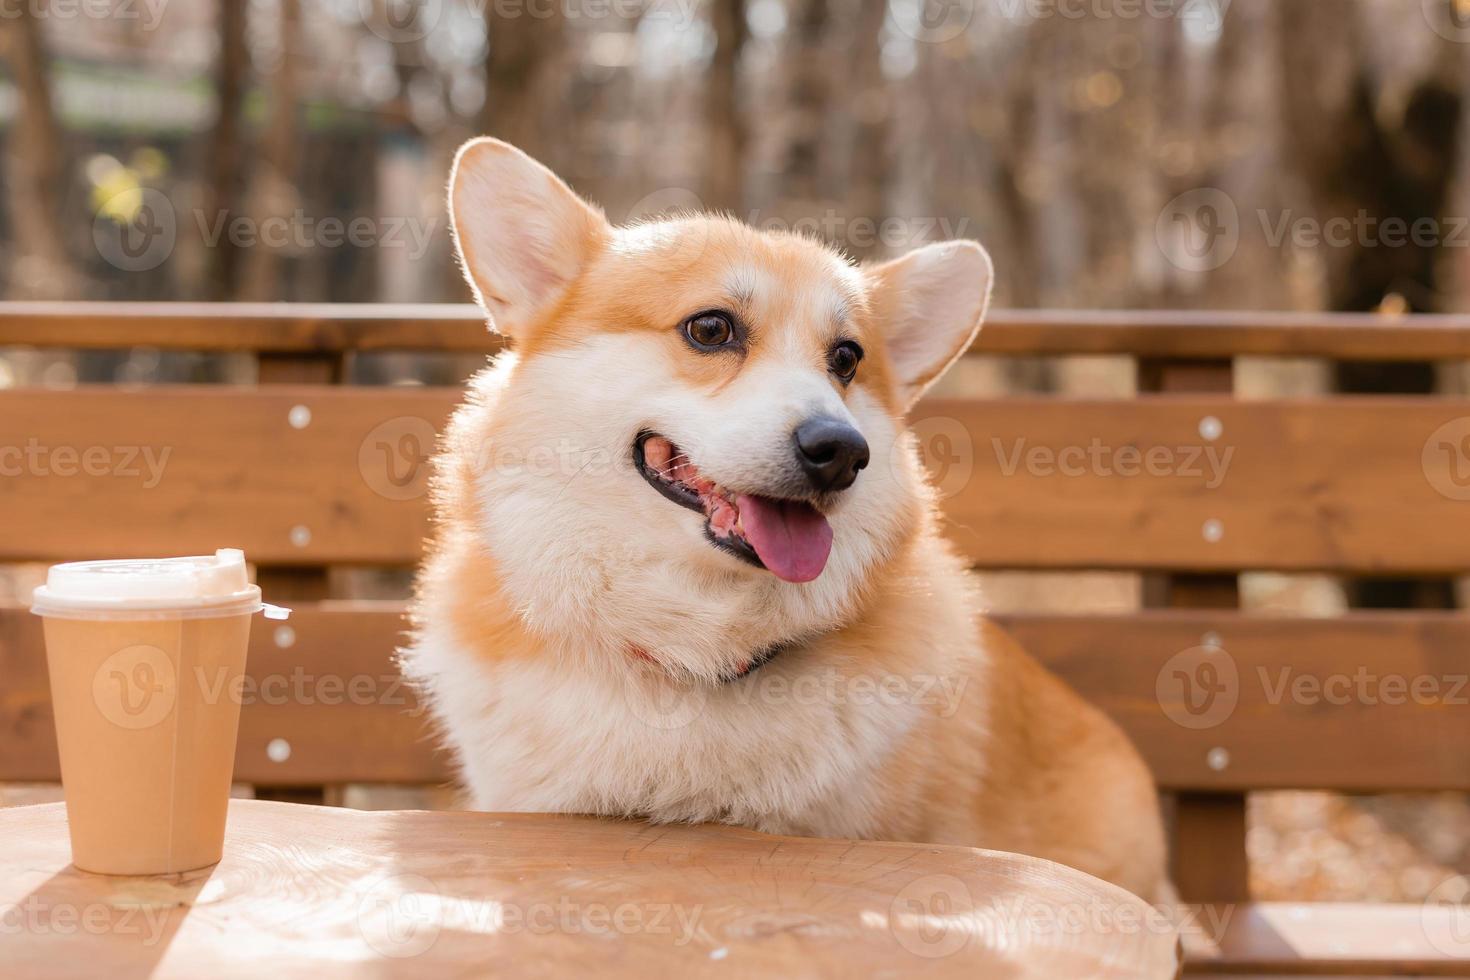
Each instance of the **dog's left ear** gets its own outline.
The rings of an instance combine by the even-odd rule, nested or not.
[[[906,411],[968,349],[977,335],[989,301],[994,270],[988,254],[978,243],[964,239],[928,245],[867,270],[875,308],[881,321],[902,404]]]
[[[609,227],[601,212],[582,200],[550,170],[515,147],[494,138],[478,138],[463,145],[457,153],[450,178],[450,211],[454,240],[466,277],[497,331],[516,340],[554,307],[608,237]]]

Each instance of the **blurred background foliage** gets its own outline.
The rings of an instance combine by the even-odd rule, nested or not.
[[[1470,4],[1457,0],[156,0],[15,0],[0,18],[0,125],[5,145],[0,278],[6,298],[431,301],[467,299],[450,257],[442,184],[455,145],[485,132],[522,144],[619,220],[662,208],[705,205],[772,227],[803,227],[866,259],[951,235],[981,238],[998,259],[1000,303],[1011,306],[1447,310],[1463,307],[1467,232],[1454,237],[1451,216],[1469,212],[1462,152]],[[1221,190],[1238,213],[1239,247],[1219,268],[1195,268],[1161,220],[1175,199],[1202,187]],[[1277,241],[1272,229],[1360,214],[1446,222],[1433,243],[1388,248],[1361,240],[1338,248]],[[119,264],[95,243],[106,224],[157,223],[163,210],[173,238],[162,262]],[[328,226],[357,220],[364,234],[339,244]],[[263,246],[272,217],[287,232]]]

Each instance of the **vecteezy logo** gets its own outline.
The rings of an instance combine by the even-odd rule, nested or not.
[[[663,187],[655,190],[641,197],[628,208],[623,225],[655,218],[668,218],[683,214],[697,213],[706,210],[702,199],[692,190],[681,187]]]
[[[1449,41],[1460,43],[1470,42],[1470,4],[1462,0],[1421,0],[1421,11],[1426,22],[1435,33]]]
[[[125,272],[141,272],[156,268],[170,257],[177,239],[177,218],[173,207],[166,195],[153,188],[130,188],[119,192],[97,209],[93,224],[93,240],[98,252],[108,263]]]
[[[963,881],[952,875],[927,875],[914,880],[899,891],[890,905],[889,927],[899,945],[911,953],[926,958],[946,957],[962,950],[968,943],[976,927],[973,897]]]
[[[706,685],[692,680],[678,680],[664,677],[630,681],[623,691],[627,707],[634,716],[651,728],[663,731],[671,731],[684,728],[703,715],[709,698]]]
[[[1191,272],[1205,272],[1220,268],[1232,258],[1239,244],[1240,226],[1238,210],[1230,197],[1217,188],[1197,188],[1173,198],[1162,210],[1156,222],[1156,243],[1167,260],[1177,268]]]
[[[1233,0],[1185,0],[1184,6],[1179,12],[1179,17],[1182,22],[1188,24],[1196,24],[1212,35],[1217,35],[1222,29]]]
[[[973,18],[975,10],[975,0],[897,0],[889,6],[891,18],[900,32],[916,41],[927,43],[945,43],[963,34]]]
[[[920,459],[940,497],[947,498],[963,490],[970,483],[974,468],[974,448],[970,432],[960,420],[949,417],[933,416],[916,420],[910,427]],[[894,450],[892,463],[897,471],[904,463],[901,444]]]
[[[445,906],[443,898],[432,881],[417,874],[399,874],[380,879],[369,888],[358,904],[357,917],[358,931],[368,945],[381,955],[396,958],[414,957],[428,951],[436,942],[444,923]]]
[[[409,500],[423,496],[427,485],[429,472],[428,463],[435,445],[436,435],[434,427],[428,420],[414,416],[400,416],[385,421],[370,431],[360,444],[358,456],[359,471],[370,488],[381,496],[391,500]]]
[[[1446,956],[1461,960],[1470,959],[1470,878],[1460,875],[1451,875],[1431,890],[1421,906],[1421,923],[1424,934],[1432,946]]]
[[[122,728],[136,730],[152,727],[167,718],[176,703],[177,687],[174,665],[166,652],[156,646],[141,644],[119,650],[104,661],[93,676],[93,700],[103,717]]]
[[[620,225],[638,227],[702,212],[707,210],[701,198],[691,189],[675,186],[659,188],[643,196],[628,208]],[[710,235],[709,224],[704,221],[684,226],[679,235],[668,240],[669,248],[660,249],[660,259],[666,272],[672,274],[691,268],[701,260],[708,248]]]
[[[1423,471],[1431,487],[1448,499],[1460,501],[1470,500],[1470,415],[1446,422],[1433,432],[1424,445],[1421,460]]]
[[[1212,728],[1221,724],[1233,714],[1239,699],[1239,674],[1234,660],[1222,647],[1205,645],[1181,651],[1166,661],[1156,677],[1156,698],[1166,717],[1182,727],[1197,730]]]
[[[423,39],[435,29],[442,14],[443,0],[386,0],[382,9],[382,16],[378,17],[377,0],[358,0],[359,12],[363,21],[374,34],[390,43],[412,43]]]

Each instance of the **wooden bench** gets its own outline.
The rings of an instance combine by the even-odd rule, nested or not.
[[[1023,356],[1116,355],[1137,362],[1137,397],[1093,400],[1039,396],[926,400],[918,411],[920,431],[942,486],[953,538],[978,568],[996,570],[1118,570],[1144,573],[1145,611],[1105,615],[1005,615],[1030,649],[1130,731],[1170,800],[1176,877],[1186,898],[1228,908],[1227,921],[1190,939],[1191,970],[1208,973],[1470,974],[1470,936],[1453,907],[1248,905],[1244,796],[1248,790],[1306,788],[1367,792],[1470,788],[1470,618],[1451,610],[1359,612],[1323,619],[1271,617],[1239,610],[1238,573],[1249,570],[1450,577],[1470,572],[1470,400],[1439,396],[1343,396],[1253,401],[1233,394],[1233,357],[1422,360],[1470,359],[1470,318],[1148,313],[1000,313],[983,330],[975,355]],[[297,607],[287,628],[261,623],[254,632],[237,779],[278,788],[443,781],[448,774],[391,662],[402,626],[402,602],[340,599],[349,568],[411,568],[428,527],[423,478],[434,432],[459,398],[458,388],[347,385],[364,356],[385,352],[480,354],[498,346],[469,307],[0,305],[0,345],[90,351],[135,347],[247,354],[259,361],[258,385],[0,389],[0,469],[26,451],[28,461],[0,475],[0,561],[14,563],[244,547],[270,597]],[[0,782],[58,778],[38,623],[17,606],[0,611]],[[164,471],[151,481],[147,453]]]

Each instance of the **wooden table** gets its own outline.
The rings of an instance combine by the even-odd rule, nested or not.
[[[963,976],[973,978],[1174,977],[1179,969],[1174,927],[1133,895],[1073,870],[1034,858],[966,848],[775,837],[723,826],[670,827],[562,816],[449,812],[372,812],[242,800],[232,801],[225,858],[216,868],[181,875],[119,879],[72,869],[61,803],[0,809],[0,972],[7,977],[286,977],[577,976],[594,972],[617,977]]]

